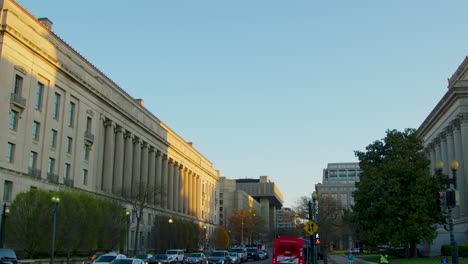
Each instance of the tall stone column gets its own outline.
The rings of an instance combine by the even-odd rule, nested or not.
[[[429,146],[428,150],[429,152],[429,157],[431,162],[430,165],[431,174],[434,173],[435,169],[435,161],[436,163],[435,154],[434,145],[432,142]]]
[[[128,131],[127,130],[124,136],[125,142],[124,164],[124,184],[123,188],[125,197],[126,196],[130,196],[131,192],[132,181],[133,155],[134,150],[133,149],[132,134]]]
[[[451,126],[446,130],[447,146],[447,155],[448,161],[449,163],[453,160],[455,159],[455,148],[453,134],[453,129]],[[449,164],[448,165],[449,168]]]
[[[162,161],[162,207],[167,210],[169,209],[168,206],[168,189],[169,191],[168,175],[169,163],[167,155],[164,155]]]
[[[114,168],[113,193],[118,194],[122,194],[123,179],[124,159],[124,141],[123,128],[119,126],[115,128],[115,157]]]
[[[183,187],[183,191],[182,200],[183,201],[182,206],[183,210],[182,213],[186,215],[188,214],[188,198],[189,200],[188,189],[189,186],[188,181],[188,169],[186,168],[184,168],[182,176]]]
[[[140,182],[141,186],[140,190],[145,190],[147,186],[148,182],[148,167],[149,163],[148,156],[149,149],[148,148],[148,144],[147,142],[143,142],[142,145],[142,153],[141,172],[141,177]]]
[[[175,162],[174,164],[173,173],[173,178],[174,182],[173,189],[173,210],[176,212],[180,211],[179,210],[179,196],[180,192],[179,183],[179,170],[180,166],[179,164]]]
[[[453,141],[454,155],[451,160],[458,160],[460,165],[458,170],[462,172],[461,176],[462,175],[467,175],[464,172],[465,165],[460,162],[464,159],[463,154],[463,145],[461,132],[460,127],[460,122],[461,121],[457,120],[456,121],[452,123],[453,133]],[[460,206],[455,208],[456,210],[454,214],[455,215],[468,215],[468,208],[467,206],[466,211],[462,211],[464,210],[463,205]],[[463,180],[462,178],[460,182],[457,177],[457,190],[461,190]],[[465,192],[460,192],[460,197],[462,201],[466,201],[462,199],[466,199],[468,198]]]
[[[194,182],[194,173],[190,171],[189,174],[189,200],[188,198],[189,206],[189,213],[191,216],[195,216],[194,211],[195,213],[194,205],[195,199]]]
[[[133,155],[133,167],[132,174],[133,172],[132,182],[131,187],[132,185],[132,195],[134,195],[138,192],[140,187],[141,167],[141,142],[139,138],[135,137],[133,141],[134,144],[133,149],[134,150]]]
[[[438,137],[434,140],[435,152],[435,154],[436,162],[442,159],[441,155],[440,140]]]
[[[468,193],[467,195],[468,189],[468,180],[466,179],[468,174],[468,116],[464,114],[461,118],[460,126],[462,149],[462,157],[459,161],[460,166],[457,172],[457,188],[460,192],[460,210],[462,215],[467,216],[468,214]]]
[[[196,182],[196,189],[197,197],[196,202],[197,200],[196,207],[196,215],[197,219],[201,219],[201,200],[202,196],[201,189],[201,180],[199,175],[197,175]]]
[[[448,159],[447,148],[447,142],[446,133],[444,132],[442,132],[440,136],[441,154],[441,158],[444,163],[444,165],[443,172],[449,176],[450,170],[449,166],[450,162]]]
[[[155,197],[156,205],[159,207],[161,207],[162,203],[162,190],[163,192],[162,183],[162,153],[159,151],[157,151],[156,156],[156,172],[155,191]]]
[[[151,204],[155,204],[155,195],[156,191],[155,184],[156,163],[155,156],[155,149],[152,145],[149,149],[149,164],[148,181],[149,195],[150,193],[149,202]]]
[[[114,145],[115,141],[114,134],[114,125],[111,120],[107,119],[104,124],[105,126],[105,146],[104,150],[103,169],[103,191],[110,193],[112,192],[112,184],[114,164]]]
[[[174,210],[173,198],[174,186],[174,179],[173,175],[174,173],[174,163],[170,160],[169,159],[168,166],[168,186],[167,190],[168,192],[167,196],[168,202],[168,209],[170,210]]]

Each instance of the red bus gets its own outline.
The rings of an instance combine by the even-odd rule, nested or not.
[[[279,264],[283,263],[292,264],[305,264],[304,240],[299,237],[289,237],[283,236],[275,239],[274,242],[273,249],[272,264]]]

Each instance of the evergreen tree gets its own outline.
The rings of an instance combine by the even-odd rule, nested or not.
[[[442,215],[436,211],[434,194],[438,191],[438,184],[436,178],[431,176],[429,166],[430,162],[422,153],[423,145],[416,135],[414,129],[407,129],[403,132],[390,129],[383,140],[375,142],[366,147],[366,152],[356,151],[355,155],[359,158],[361,171],[360,180],[356,185],[357,190],[354,194],[355,204],[353,208],[355,222],[360,239],[367,245],[385,245],[410,247],[411,256],[415,256],[416,245],[423,240],[431,240],[435,238],[436,224],[442,220]]]

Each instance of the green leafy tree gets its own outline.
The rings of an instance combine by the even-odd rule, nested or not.
[[[438,189],[438,184],[436,179],[430,175],[429,161],[422,153],[423,145],[416,135],[414,129],[406,129],[405,131],[389,130],[384,140],[378,140],[366,147],[366,152],[354,151],[359,160],[362,171],[360,182],[356,184],[357,190],[354,194],[355,204],[353,208],[358,234],[365,244],[376,245],[409,246],[411,255],[415,255],[416,245],[423,240],[431,240],[435,237],[436,223],[441,222],[441,214],[436,211],[434,194]]]

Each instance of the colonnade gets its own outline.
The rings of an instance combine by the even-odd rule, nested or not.
[[[98,189],[106,192],[127,197],[134,196],[144,187],[146,194],[150,194],[149,203],[159,208],[187,215],[200,219],[201,205],[202,201],[201,176],[182,164],[182,162],[175,160],[167,155],[167,149],[161,149],[144,140],[140,137],[109,119],[104,119],[103,123],[104,135],[102,164],[102,175],[98,175],[97,184]]]
[[[468,203],[464,202],[468,200],[467,190],[468,192],[468,181],[467,177],[468,173],[468,114],[459,114],[456,118],[451,121],[447,126],[443,128],[441,132],[435,136],[431,142],[427,142],[424,150],[426,154],[430,159],[431,163],[431,171],[434,172],[436,162],[441,159],[445,165],[443,169],[443,174],[452,175],[449,165],[451,161],[456,160],[458,161],[460,165],[457,171],[457,190],[460,191],[460,199],[461,203],[458,209],[454,210],[457,216],[468,216]]]

